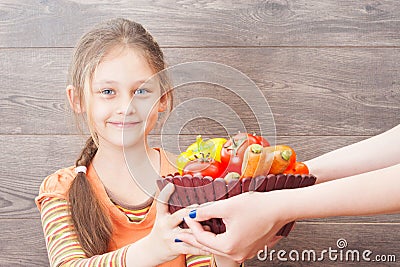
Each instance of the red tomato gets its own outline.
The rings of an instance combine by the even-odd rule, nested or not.
[[[223,168],[221,163],[210,158],[199,158],[188,162],[183,169],[183,175],[188,174],[192,175],[193,176],[204,176],[202,177],[208,176],[212,177],[214,179],[218,178],[223,177],[222,175],[225,169],[226,168]]]
[[[221,162],[225,170],[224,174],[231,172],[236,172],[241,174],[242,162],[243,162],[244,154],[248,146],[252,144],[259,144],[259,136],[255,136],[251,134],[245,133],[239,133],[229,139],[224,145],[221,151]]]
[[[293,168],[285,170],[284,174],[309,174],[309,170],[307,166],[302,162],[295,162]]]
[[[265,138],[260,135],[257,135],[253,134],[253,136],[257,139],[257,143],[264,147],[270,146],[270,144]]]

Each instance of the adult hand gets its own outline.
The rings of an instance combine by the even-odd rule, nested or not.
[[[185,242],[197,247],[201,243],[201,248],[208,247],[214,254],[227,256],[237,262],[242,262],[246,259],[254,257],[261,248],[262,250],[266,244],[270,248],[282,238],[275,235],[282,226],[291,221],[290,218],[286,218],[283,210],[286,203],[281,201],[284,200],[283,192],[275,191],[268,193],[263,193],[253,192],[241,194],[231,198],[201,205],[196,209],[191,211],[190,216],[185,217],[186,222],[192,231],[192,234],[181,233],[176,236]],[[226,232],[221,234],[215,234],[211,232],[205,231],[199,222],[210,219],[211,218],[222,218],[226,228]]]
[[[400,163],[389,167],[307,187],[287,190],[279,190],[266,193],[255,192],[242,194],[226,200],[221,200],[205,206],[200,207],[190,212],[188,217],[184,217],[192,232],[192,236],[182,233],[178,235],[180,239],[195,246],[196,242],[215,250],[228,255],[234,260],[240,262],[255,255],[265,244],[270,247],[278,241],[275,235],[282,226],[291,221],[298,220],[339,216],[355,216],[396,213],[400,212],[400,197],[398,190],[400,183],[399,175],[400,171]],[[222,218],[226,226],[226,232],[219,235],[204,231],[198,222],[211,218]]]

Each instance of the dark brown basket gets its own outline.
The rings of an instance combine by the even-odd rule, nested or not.
[[[157,180],[157,185],[161,191],[168,183],[172,182],[175,186],[175,190],[168,201],[170,214],[185,207],[195,204],[202,204],[208,202],[229,198],[242,193],[251,191],[264,192],[283,189],[288,189],[304,187],[313,185],[316,181],[316,177],[312,175],[299,175],[285,174],[262,176],[254,178],[245,178],[241,180],[233,180],[227,183],[223,178],[218,178],[214,180],[210,177],[193,177],[189,175],[180,176],[177,172],[176,174],[167,176],[162,179]],[[217,234],[225,232],[225,226],[221,218],[215,218],[201,223],[210,227],[212,232]],[[295,222],[290,222],[284,226],[278,231],[277,236],[287,236],[293,227]],[[187,228],[187,226],[184,222],[180,227]]]

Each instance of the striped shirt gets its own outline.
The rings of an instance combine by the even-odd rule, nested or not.
[[[125,208],[120,205],[119,205],[113,201],[113,202],[120,210],[126,214],[130,221],[134,222],[138,222],[142,221],[145,217],[150,208],[150,206],[151,202],[147,207],[136,209],[131,209]],[[211,256],[205,255],[186,255],[186,259],[187,267],[206,267],[210,266]]]
[[[131,222],[139,222],[143,220],[148,212],[150,208],[150,206],[143,208],[144,209],[133,210],[125,208],[117,204],[115,204],[117,208],[118,208],[123,212],[124,212]]]
[[[128,246],[123,247],[114,251],[88,258],[85,254],[78,240],[78,237],[75,231],[69,211],[69,204],[65,199],[53,197],[49,197],[42,200],[41,218],[49,259],[52,266],[91,267],[89,266],[126,266],[125,263]],[[210,266],[211,256],[204,256],[186,255],[187,267],[203,267]],[[124,212],[131,221],[140,222],[145,216],[151,207],[149,206],[139,210],[132,210],[116,205],[120,210]]]

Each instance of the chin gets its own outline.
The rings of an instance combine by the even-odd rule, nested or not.
[[[139,140],[135,138],[136,139],[124,139],[122,143],[121,141],[121,147],[122,145],[125,149],[142,145],[144,145],[144,140]]]

